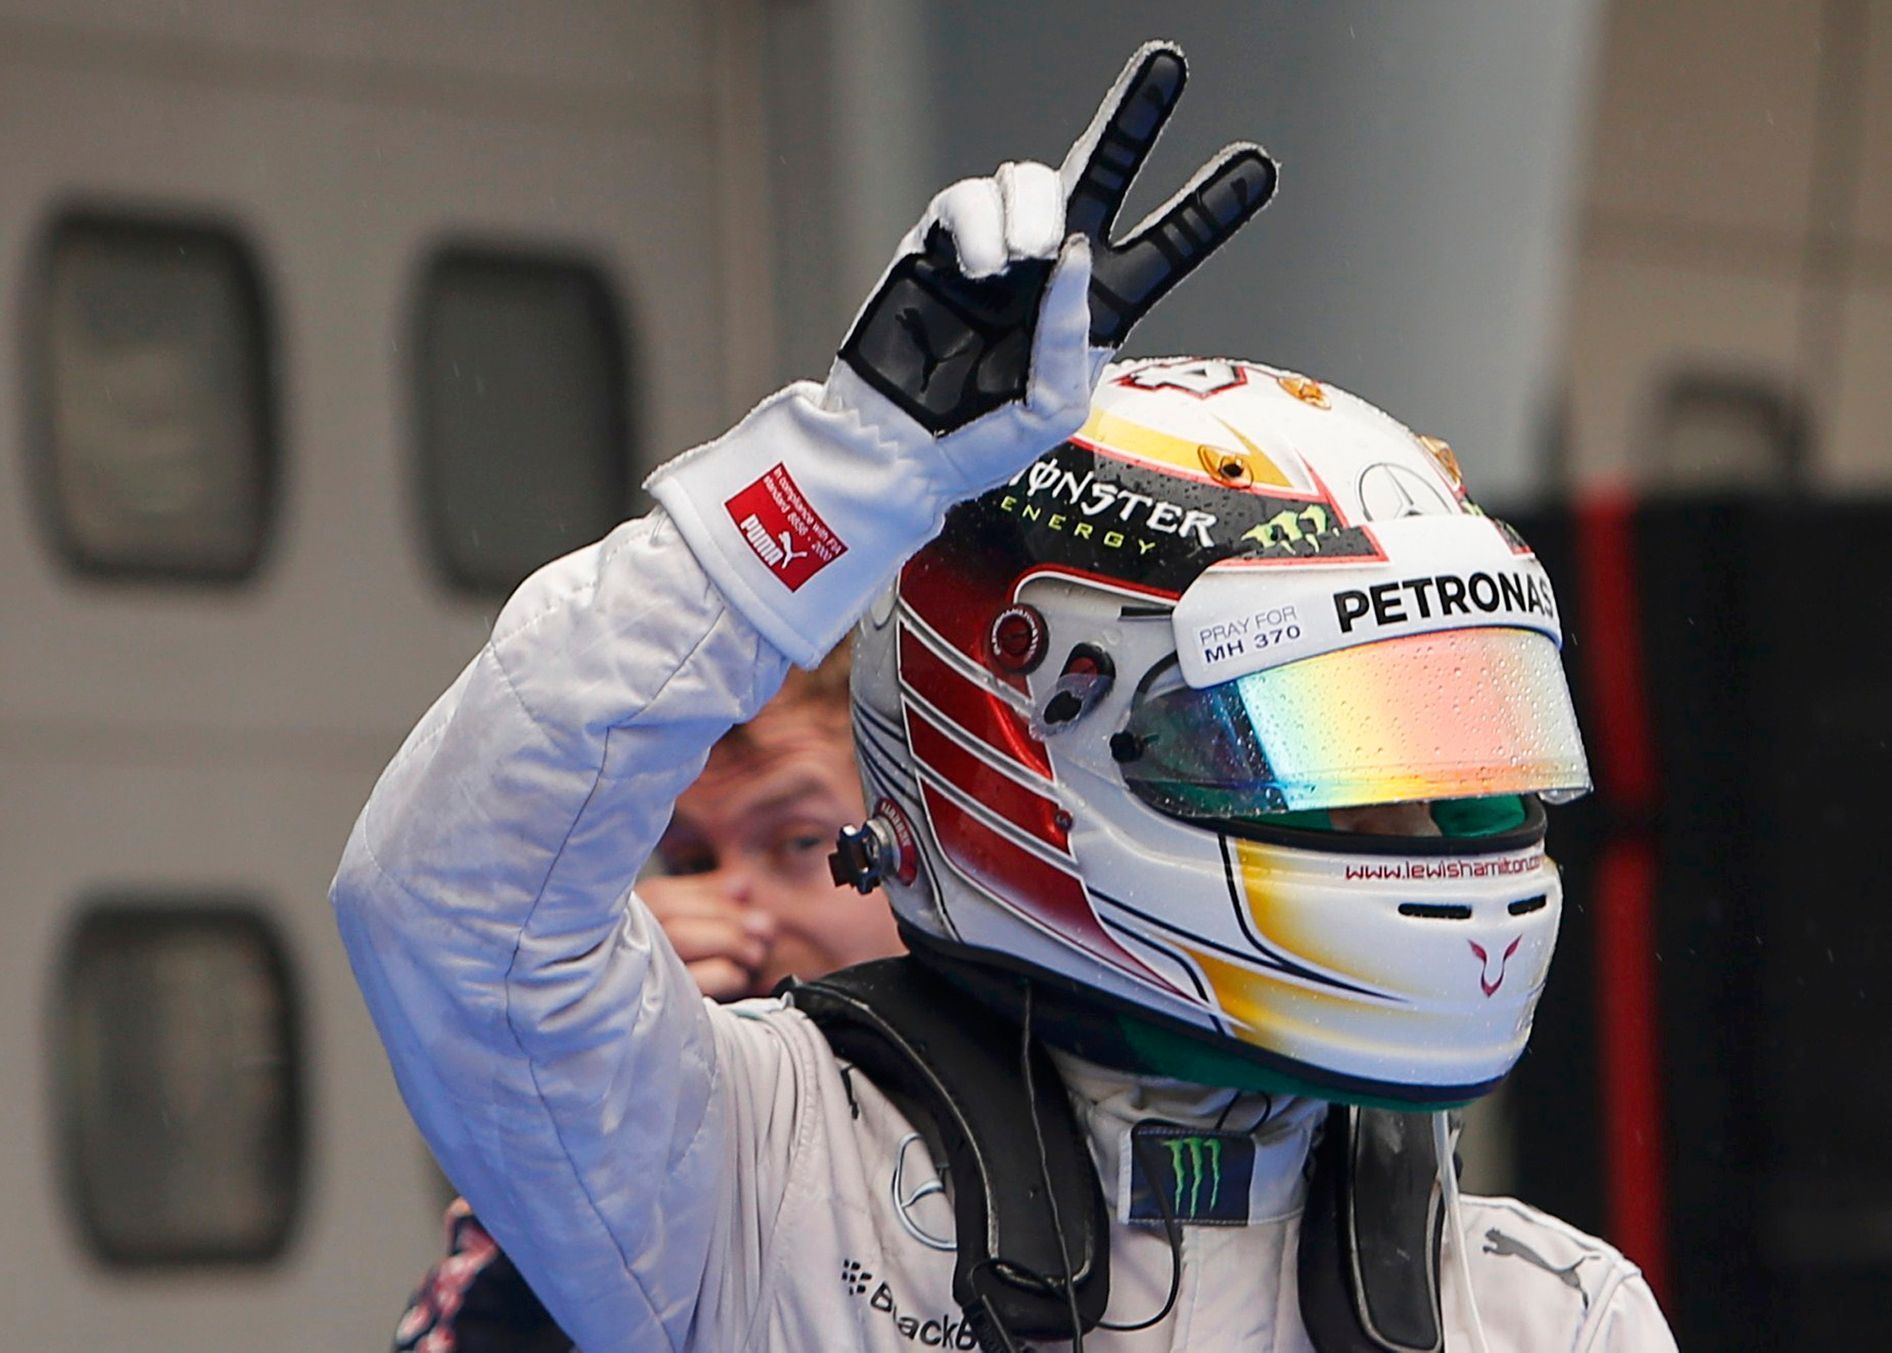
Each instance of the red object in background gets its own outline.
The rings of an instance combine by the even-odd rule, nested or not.
[[[1657,860],[1653,823],[1661,800],[1654,732],[1647,699],[1633,536],[1633,502],[1626,493],[1594,498],[1577,509],[1579,583],[1584,621],[1579,650],[1595,709],[1608,712],[1603,738],[1591,747],[1601,798],[1616,824],[1598,862],[1595,885],[1596,999],[1602,1036],[1599,1053],[1609,1236],[1642,1269],[1659,1299],[1667,1299],[1671,1283],[1667,1169],[1656,966],[1655,899]]]

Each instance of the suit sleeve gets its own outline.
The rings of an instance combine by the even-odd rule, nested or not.
[[[695,1339],[705,1285],[728,1282],[725,1249],[738,1212],[760,1204],[737,1198],[738,1153],[753,1136],[731,1126],[731,1114],[781,1102],[793,1073],[765,1033],[721,1029],[631,885],[684,789],[728,726],[753,714],[781,683],[787,660],[728,606],[661,511],[539,571],[505,606],[490,641],[416,727],[382,776],[351,835],[332,891],[343,939],[406,1101],[440,1162],[560,1321],[587,1348],[681,1347]]]
[[[1008,296],[1004,396],[979,400],[936,426],[922,426],[887,391],[895,367],[927,383],[894,351],[878,385],[841,359],[822,386],[798,382],[764,401],[725,436],[679,457],[649,481],[662,511],[538,572],[505,607],[489,643],[422,720],[386,770],[352,833],[332,892],[345,944],[405,1098],[439,1160],[563,1327],[588,1349],[715,1346],[743,1310],[775,1210],[769,1193],[811,1114],[796,1094],[808,1071],[773,1025],[709,1010],[630,886],[684,789],[729,725],[752,715],[780,684],[788,661],[817,662],[957,501],[1007,478],[1081,426],[1103,354],[1088,348],[1088,250],[1063,238],[1059,181],[1050,172],[1010,177],[1014,191],[948,192],[915,230],[863,315],[894,306],[945,322],[950,297],[901,291],[898,279],[935,228],[1000,260],[984,289]]]
[[[1580,1353],[1676,1353],[1677,1344],[1653,1292],[1639,1272],[1633,1272],[1610,1291],[1581,1348]]]

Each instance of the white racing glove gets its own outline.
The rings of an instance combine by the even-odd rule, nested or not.
[[[853,324],[824,385],[800,382],[770,397],[721,438],[669,462],[648,484],[729,601],[793,661],[810,667],[844,634],[866,602],[911,552],[937,531],[948,506],[1008,478],[1083,425],[1097,377],[1138,319],[1267,203],[1277,182],[1276,165],[1259,146],[1240,142],[1224,149],[1120,244],[1109,241],[1122,201],[1182,92],[1187,70],[1179,48],[1152,42],[1135,53],[1059,170],[1028,162],[1003,164],[991,178],[960,181],[934,198]]]

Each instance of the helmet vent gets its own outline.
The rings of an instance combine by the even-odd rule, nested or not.
[[[1054,727],[1074,721],[1083,713],[1084,703],[1079,696],[1068,690],[1060,690],[1048,701],[1044,713],[1044,721],[1047,726]]]
[[[1254,470],[1249,458],[1240,453],[1204,444],[1198,446],[1198,456],[1204,469],[1219,482],[1230,487],[1247,487],[1254,482]]]
[[[1114,682],[1115,664],[1108,654],[1095,645],[1084,643],[1075,646],[1067,657],[1052,693],[1034,724],[1034,730],[1042,737],[1061,732],[1079,720],[1105,696]]]
[[[1508,904],[1507,911],[1514,916],[1520,916],[1541,910],[1548,905],[1548,900],[1546,895],[1541,894],[1533,897],[1517,900]]]
[[[1398,905],[1398,913],[1405,916],[1427,919],[1454,920],[1469,920],[1473,914],[1470,906],[1461,904],[1437,904],[1406,902]]]

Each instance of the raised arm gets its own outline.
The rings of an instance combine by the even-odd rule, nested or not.
[[[566,1329],[588,1348],[684,1346],[700,1335],[698,1300],[721,1277],[746,1143],[738,1081],[768,1071],[730,1065],[732,1032],[720,1029],[630,887],[680,792],[700,770],[712,743],[774,693],[788,662],[815,663],[955,501],[1002,480],[1082,424],[1097,372],[1135,318],[1266,202],[1274,168],[1255,148],[1231,149],[1119,252],[1105,237],[1125,189],[1182,85],[1180,55],[1156,45],[1137,53],[1064,172],[1022,163],[942,192],[916,227],[856,322],[825,385],[797,384],[764,402],[726,436],[669,464],[651,482],[661,510],[534,574],[505,607],[487,645],[422,720],[385,772],[353,831],[332,893],[346,945],[405,1098],[442,1164]],[[1103,329],[1093,317],[1093,258],[1110,284]],[[767,1035],[746,1036],[744,1057],[767,1064]]]

